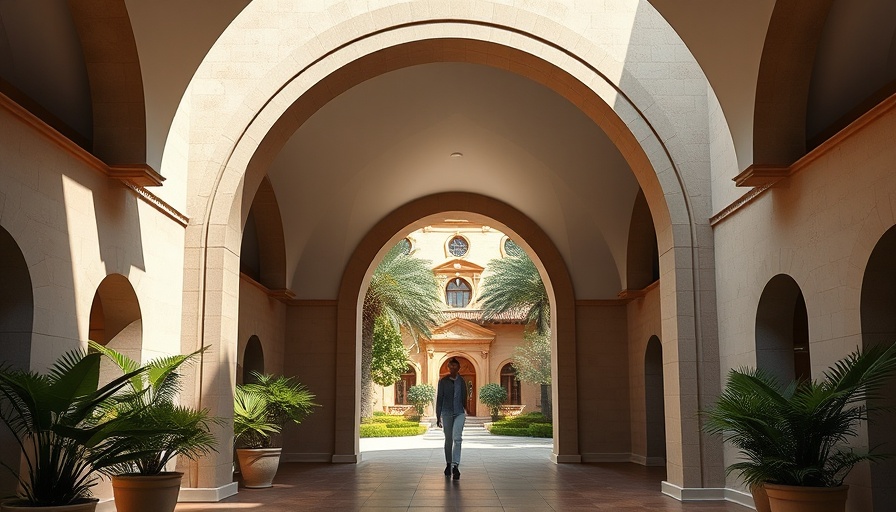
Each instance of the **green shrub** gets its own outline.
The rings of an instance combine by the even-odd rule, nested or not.
[[[360,438],[385,437],[400,437],[421,435],[427,431],[427,427],[422,425],[406,422],[400,423],[374,423],[362,424],[360,427]]]
[[[387,416],[387,413],[383,411],[373,411],[372,415],[376,417],[377,416]]]
[[[401,421],[403,422],[394,422],[385,424],[386,428],[390,429],[399,428],[414,428],[419,426],[419,422]]]
[[[434,403],[436,395],[436,388],[430,384],[421,384],[410,387],[408,390],[407,401],[414,405],[414,406],[418,415],[423,415],[425,407],[430,404]]]
[[[494,424],[489,428],[490,433],[494,435],[513,436],[518,436],[525,437],[529,436],[529,432],[528,428],[517,428],[502,426]]]
[[[529,425],[528,430],[530,436],[532,437],[553,438],[553,428],[552,424],[548,423],[533,423]]]
[[[387,415],[388,416],[377,416],[367,419],[366,423],[377,423],[386,424],[407,421],[403,416]]]

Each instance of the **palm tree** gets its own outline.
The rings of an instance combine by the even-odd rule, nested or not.
[[[437,324],[440,320],[442,303],[439,297],[439,285],[431,269],[431,262],[419,259],[406,254],[406,245],[399,243],[389,251],[374,271],[364,299],[362,320],[361,391],[361,418],[368,418],[372,416],[373,402],[371,370],[372,365],[374,324],[377,318],[382,316],[388,319],[397,329],[404,328],[414,337],[430,335],[430,326]]]
[[[483,292],[480,297],[483,320],[489,321],[508,311],[524,311],[527,323],[533,326],[537,333],[544,334],[550,331],[550,302],[540,274],[531,259],[523,251],[508,254],[506,258],[491,260],[487,266],[492,273],[483,280]]]

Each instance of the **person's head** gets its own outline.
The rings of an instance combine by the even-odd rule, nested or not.
[[[451,376],[456,376],[460,368],[460,364],[458,360],[452,357],[448,362],[447,366]]]

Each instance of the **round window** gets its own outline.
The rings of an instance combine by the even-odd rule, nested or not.
[[[456,236],[449,241],[448,246],[449,252],[456,257],[460,257],[467,253],[469,247],[467,241],[463,238],[459,236]]]

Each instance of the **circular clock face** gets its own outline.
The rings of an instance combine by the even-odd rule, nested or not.
[[[464,238],[460,237],[455,237],[450,240],[448,245],[449,251],[453,256],[459,257],[464,255],[468,250],[468,243]]]

